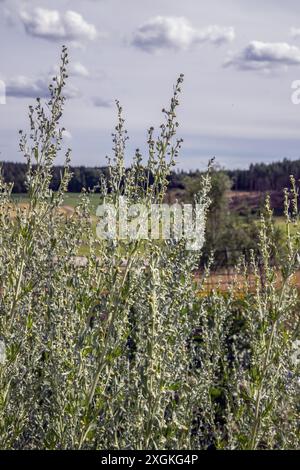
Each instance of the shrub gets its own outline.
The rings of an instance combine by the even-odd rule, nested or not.
[[[3,449],[204,449],[211,447],[228,449],[297,448],[299,435],[297,399],[299,367],[293,357],[293,345],[297,335],[298,293],[292,278],[298,267],[299,233],[296,188],[292,179],[292,206],[286,191],[286,247],[278,254],[272,240],[273,227],[271,211],[268,204],[260,222],[259,247],[263,262],[259,264],[253,253],[249,266],[242,259],[236,271],[243,275],[244,285],[239,287],[240,278],[226,295],[216,292],[205,294],[204,281],[195,277],[201,252],[186,251],[183,241],[141,240],[100,240],[96,238],[88,193],[84,192],[74,214],[67,218],[60,211],[69,179],[70,150],[66,155],[64,168],[58,191],[49,190],[54,160],[61,149],[62,133],[59,124],[65,101],[63,94],[68,61],[67,52],[63,47],[60,73],[50,87],[50,100],[44,107],[39,99],[35,106],[29,108],[30,134],[21,133],[20,147],[27,161],[27,178],[28,206],[20,207],[11,199],[12,185],[0,182],[0,445]],[[118,102],[118,121],[113,139],[115,155],[109,163],[109,175],[101,178],[99,200],[118,204],[119,196],[126,196],[131,202],[160,203],[164,198],[168,179],[182,142],[174,139],[177,127],[176,112],[182,79],[181,75],[176,84],[169,109],[163,111],[166,118],[156,138],[152,127],[148,134],[149,158],[144,166],[138,149],[129,172],[124,169],[124,154],[127,137],[121,108]],[[203,207],[203,225],[209,204],[208,194],[210,185],[209,173],[203,177],[197,200]],[[269,262],[275,251],[280,258],[281,276],[280,281]],[[76,264],[76,257],[83,244],[88,248],[84,263]],[[293,223],[298,230],[289,230]]]

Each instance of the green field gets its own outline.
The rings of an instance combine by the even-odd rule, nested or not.
[[[81,193],[66,193],[65,192],[63,205],[68,206],[74,208],[79,204],[80,200]],[[100,202],[100,198],[99,194],[91,193],[90,192],[89,197],[91,202],[91,206],[92,212],[96,213],[97,206],[98,206]],[[26,194],[13,194],[13,199],[18,203],[26,203],[28,200],[28,195]]]
[[[65,193],[63,206],[68,206],[74,208],[79,204],[80,200],[81,193],[73,193]],[[89,196],[91,202],[91,206],[92,214],[96,215],[96,209],[100,202],[100,194],[90,193]],[[26,203],[28,199],[28,194],[12,194],[13,198],[16,202],[20,203]],[[275,219],[276,224],[282,231],[286,231],[285,217],[281,216],[277,216]],[[291,230],[293,231],[293,226],[291,226]]]

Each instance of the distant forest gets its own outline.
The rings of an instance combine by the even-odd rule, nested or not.
[[[268,164],[260,163],[250,165],[248,169],[224,170],[220,170],[228,175],[232,183],[232,190],[245,191],[278,191],[289,185],[289,178],[292,174],[297,180],[300,179],[300,159],[292,161],[285,158],[284,160]],[[73,175],[68,188],[69,191],[78,193],[84,188],[94,188],[99,182],[99,177],[101,172],[106,172],[108,168],[102,167],[89,167],[81,166],[70,168]],[[13,193],[26,193],[25,177],[26,169],[26,164],[10,162],[1,162],[2,172],[5,182],[14,182]],[[199,177],[201,171],[179,171],[171,174],[169,188],[172,189],[185,189],[185,181],[187,176],[192,177]],[[53,171],[53,179],[51,185],[51,189],[56,190],[59,184],[62,167],[56,166]]]

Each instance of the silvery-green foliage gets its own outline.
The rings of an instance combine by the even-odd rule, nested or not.
[[[6,352],[5,345],[4,341],[0,340],[0,363],[3,364],[5,363],[6,357]]]
[[[246,281],[240,298],[238,285],[226,294],[216,291],[209,293],[197,272],[199,253],[187,251],[183,240],[100,240],[95,237],[89,194],[84,192],[74,214],[67,217],[60,211],[69,179],[70,150],[66,155],[60,189],[55,194],[49,190],[54,160],[61,148],[63,130],[59,127],[64,105],[63,89],[66,80],[67,50],[63,48],[60,72],[50,87],[51,98],[45,106],[39,101],[29,109],[30,131],[28,135],[21,133],[20,148],[27,161],[28,206],[18,206],[11,197],[12,186],[0,180],[0,447],[7,449],[128,449],[297,448],[299,440],[299,404],[299,364],[293,360],[293,345],[297,337],[298,293],[292,282],[293,274],[298,268],[299,237],[295,182],[292,181],[292,198],[286,195],[287,243],[285,252],[279,253],[272,243],[272,220],[269,206],[261,221],[260,238],[261,259],[253,258],[249,265],[242,261],[237,268]],[[113,137],[114,155],[109,162],[109,175],[100,177],[99,203],[113,202],[117,208],[122,196],[132,203],[159,203],[164,200],[169,175],[173,168],[182,140],[174,140],[177,127],[176,112],[182,79],[180,75],[169,108],[163,111],[166,118],[157,137],[151,127],[148,133],[149,154],[145,164],[138,149],[128,170],[124,163],[127,137],[121,107],[117,101],[118,121]],[[203,226],[209,205],[209,172],[203,179],[203,188],[196,198],[203,208]],[[280,258],[282,280],[280,287],[270,260],[275,255]],[[85,259],[80,264],[77,257],[82,246],[86,247]],[[293,223],[298,230],[289,230]],[[255,290],[250,286],[255,278]]]

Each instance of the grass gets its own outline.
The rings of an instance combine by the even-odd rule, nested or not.
[[[74,208],[80,203],[80,199],[81,193],[74,193],[68,192],[64,194],[62,207],[63,206],[68,206]],[[96,193],[90,193],[89,196],[90,201],[91,205],[91,211],[95,213],[100,201],[100,195]],[[12,197],[14,201],[21,204],[29,202],[28,201],[28,196],[26,193],[22,193],[18,194],[13,192]]]

